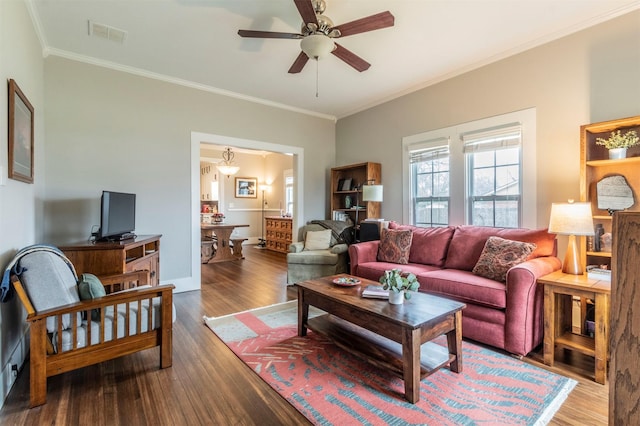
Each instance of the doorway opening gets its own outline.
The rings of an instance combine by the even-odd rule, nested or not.
[[[303,181],[304,172],[303,168],[304,160],[304,148],[265,142],[197,132],[191,132],[191,164],[192,224],[191,243],[192,275],[196,289],[201,287],[200,241],[201,237],[200,227],[201,213],[200,167],[201,145],[206,146],[230,147],[237,149],[255,150],[288,155],[292,155],[292,172],[294,179],[293,191],[294,195],[294,200],[292,220],[293,229],[298,229],[303,217],[304,196],[303,191],[304,186]],[[221,200],[219,206],[224,209],[228,206],[228,196],[226,204]],[[220,176],[220,179],[227,179],[227,176]]]

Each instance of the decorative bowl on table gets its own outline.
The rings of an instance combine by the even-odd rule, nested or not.
[[[334,278],[332,282],[337,285],[342,286],[354,286],[359,284],[362,282],[358,279],[353,277],[341,277],[337,278]]]

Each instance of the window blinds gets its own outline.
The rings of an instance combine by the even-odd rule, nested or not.
[[[463,143],[463,152],[468,153],[494,150],[520,146],[522,138],[522,127],[520,123],[511,123],[506,125],[475,131],[464,133],[460,136]]]
[[[448,157],[449,155],[449,137],[441,137],[412,145],[409,149],[409,158],[411,164],[427,161],[431,161]]]

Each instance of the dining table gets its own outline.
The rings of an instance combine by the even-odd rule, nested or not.
[[[236,260],[244,258],[242,252],[242,244],[247,238],[232,238],[232,233],[236,228],[249,227],[249,224],[213,223],[209,224],[201,223],[201,263],[212,263],[230,261]]]

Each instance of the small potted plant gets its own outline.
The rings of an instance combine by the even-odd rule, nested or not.
[[[609,159],[616,159],[625,158],[627,148],[640,144],[640,139],[635,130],[628,131],[623,134],[620,129],[611,133],[610,137],[606,139],[602,138],[596,138],[596,144],[603,146],[609,150]]]
[[[380,277],[379,281],[383,286],[383,290],[389,290],[389,303],[394,304],[402,304],[404,299],[410,300],[411,296],[410,292],[417,291],[420,285],[415,274],[410,273],[403,275],[401,270],[396,268],[397,269],[388,270]]]
[[[218,212],[213,214],[213,219],[215,223],[221,223],[224,219],[225,217],[223,213]]]

